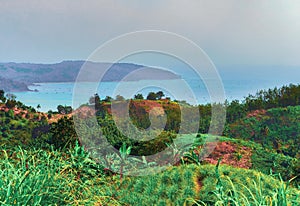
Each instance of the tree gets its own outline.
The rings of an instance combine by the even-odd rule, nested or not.
[[[163,92],[162,91],[158,91],[156,94],[158,99],[160,99],[158,100],[162,99],[163,96],[165,96]]]
[[[66,115],[67,114],[68,114],[72,113],[72,109],[73,110],[71,106],[65,106]]]
[[[37,106],[37,110],[38,110],[42,107],[41,106],[39,103]]]
[[[95,95],[93,96],[89,99],[89,103],[90,105],[94,105],[96,110],[99,110],[97,109],[101,108],[101,101],[100,96],[96,93],[97,94],[93,94]]]
[[[72,113],[72,107],[70,106],[66,106],[58,105],[57,107],[58,113],[63,114],[68,114]]]
[[[6,100],[5,96],[5,94],[4,90],[0,90],[0,99],[4,104]]]
[[[10,109],[14,108],[15,107],[17,102],[14,100],[9,99],[9,100],[6,101],[6,106]]]
[[[245,107],[242,103],[241,105],[238,100],[234,100],[229,104],[227,101],[226,118],[227,123],[232,123],[246,116],[247,112]]]
[[[70,146],[74,146],[76,141],[78,138],[75,129],[74,123],[72,118],[69,118],[65,117],[60,119],[59,119],[57,123],[53,123],[51,124],[50,133],[51,134],[50,139],[50,143],[52,143],[57,149],[60,148],[67,148]]]
[[[144,99],[143,95],[139,93],[139,94],[134,95],[134,99],[139,100],[137,99],[142,100]]]
[[[100,99],[99,95],[97,93],[95,94],[93,95],[95,96],[90,97],[89,102],[89,104],[94,105],[95,103],[95,105],[99,104],[101,100]]]
[[[60,105],[58,105],[57,108],[59,114],[65,114],[65,110],[64,106]]]
[[[52,117],[52,113],[48,113],[47,116],[48,119],[51,119]]]
[[[14,111],[10,109],[7,113],[7,117],[11,118],[12,120],[14,117]]]
[[[5,96],[10,100],[11,100],[15,101],[16,97],[16,95],[9,93]]]
[[[102,101],[107,102],[111,102],[111,101],[113,98],[109,96],[106,96],[104,100]]]
[[[115,100],[118,101],[124,101],[126,99],[124,97],[120,95],[116,95],[116,96]]]
[[[147,97],[147,100],[157,100],[157,94],[153,92],[150,92]]]

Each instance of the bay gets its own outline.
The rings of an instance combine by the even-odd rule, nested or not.
[[[74,82],[52,83],[40,83],[29,86],[30,90],[38,90],[38,92],[14,92],[18,100],[29,106],[36,108],[38,104],[42,107],[40,110],[45,112],[51,110],[56,111],[58,105],[69,105],[75,108],[82,104],[88,103],[89,99],[93,94],[98,93],[102,99],[108,96],[114,97],[119,94],[127,98],[131,98],[135,95],[133,94],[142,93],[145,98],[150,91],[156,92],[161,90],[172,99],[183,100],[195,104],[203,104],[211,102],[210,95],[209,95],[204,82],[193,77],[189,77],[184,80],[148,80],[125,82],[101,82],[100,84],[96,82],[80,82],[75,84]],[[237,80],[239,79],[225,79],[223,82],[225,94],[225,98],[230,101],[235,99],[242,100],[249,94],[255,94],[258,90],[278,87],[292,83],[298,84],[295,82],[291,82],[288,80],[283,80],[279,81],[274,79],[265,80],[249,79]],[[214,80],[205,80],[209,82]]]

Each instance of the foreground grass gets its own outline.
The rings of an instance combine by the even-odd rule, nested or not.
[[[63,153],[54,150],[50,151],[38,150],[25,150],[18,148],[16,149],[4,149],[0,150],[1,155],[0,168],[1,166],[0,179],[0,204],[3,205],[89,205],[106,198],[102,195],[100,190],[95,191],[103,184],[109,184],[103,180],[102,168],[85,154],[76,149]]]
[[[280,206],[293,205],[300,205],[300,190],[289,188],[287,184],[253,170],[240,169],[227,166],[222,166],[216,170],[216,166],[212,165],[205,165],[201,166],[191,165],[184,165],[179,167],[171,167],[164,172],[153,176],[134,178],[127,178],[122,184],[121,188],[116,189],[114,195],[120,200],[122,204],[129,205],[219,205],[276,205]]]
[[[20,148],[0,148],[1,155],[0,160],[0,205],[7,205],[225,205],[276,205],[280,206],[293,205],[300,205],[299,190],[289,187],[285,182],[277,180],[254,170],[239,169],[221,165],[217,170],[215,165],[184,165],[177,167],[170,167],[165,171],[155,175],[140,177],[127,177],[122,179],[117,175],[103,175],[103,168],[88,156],[78,145],[76,148],[63,153],[56,150],[24,150]]]

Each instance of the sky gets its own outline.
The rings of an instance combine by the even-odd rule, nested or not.
[[[105,42],[125,33],[143,30],[161,30],[175,33],[183,36],[194,42],[203,49],[216,65],[259,65],[300,66],[300,1],[294,0],[267,0],[263,1],[259,0],[244,1],[240,0],[209,1],[199,0],[153,0],[149,1],[133,0],[26,0],[0,0],[0,62],[56,63],[65,60],[85,60],[100,46]]]

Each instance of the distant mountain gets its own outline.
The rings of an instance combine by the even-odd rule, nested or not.
[[[7,78],[0,77],[0,89],[4,90],[6,92],[10,92],[27,91],[31,91],[28,88],[28,87],[25,83],[16,81],[9,79],[5,79]]]
[[[133,72],[135,74],[125,80],[128,81],[139,80],[148,79],[146,80],[177,79],[181,77],[171,72],[156,68],[146,67],[139,65],[127,63],[117,63],[113,64],[107,63],[100,63],[80,61],[62,61],[64,62],[53,64],[43,64],[21,63],[0,63],[0,77],[13,80],[13,82],[25,83],[25,85],[14,84],[10,83],[10,85],[15,85],[15,88],[9,87],[8,88],[10,91],[15,90],[28,90],[25,86],[32,83],[51,82],[73,82],[75,81],[80,70],[83,65],[88,69],[88,75],[81,81],[92,81],[96,75],[100,72],[104,72],[106,68],[109,68],[101,81],[119,81]]]
[[[87,67],[90,73],[89,76],[93,77],[93,75],[97,74],[102,71],[109,67],[111,67],[105,75],[102,81],[120,81],[127,75],[134,71],[138,71],[139,69],[144,68],[144,71],[139,73],[139,72],[131,78],[127,79],[128,80],[155,79],[175,79],[180,77],[173,73],[159,69],[155,68],[147,67],[140,65],[125,63],[117,63],[113,64],[107,63],[99,63],[80,61],[62,61],[64,62],[53,64],[42,64],[20,63],[0,63],[0,76],[8,79],[12,79],[17,81],[29,83],[52,82],[74,82],[83,64]]]

